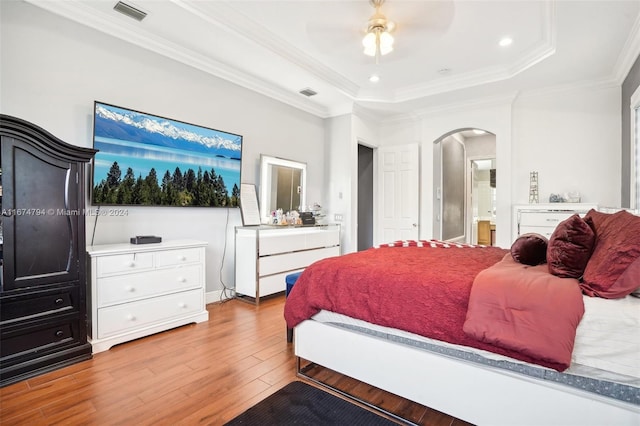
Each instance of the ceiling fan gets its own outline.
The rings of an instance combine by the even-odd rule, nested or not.
[[[388,20],[384,14],[380,10],[385,0],[369,0],[370,4],[375,8],[375,13],[369,18],[366,34],[362,41],[365,55],[371,56],[376,58],[376,64],[379,60],[379,57],[390,53],[393,49],[394,37],[390,34],[395,28],[395,23]]]
[[[310,41],[319,52],[327,57],[339,57],[346,63],[370,64],[381,60],[383,56],[392,62],[401,60],[416,53],[416,47],[435,39],[447,31],[453,19],[456,0],[412,0],[408,1],[368,0],[366,1],[347,1],[311,2],[325,5],[321,10],[317,9],[312,16],[307,17],[306,29]],[[396,39],[392,44],[386,44],[387,35]],[[365,49],[365,43],[372,43],[372,48]],[[376,31],[379,35],[379,48],[376,42]],[[331,19],[317,19],[323,16],[331,16]],[[371,41],[363,42],[366,37]],[[371,57],[377,57],[373,62]],[[324,12],[328,15],[319,15]]]

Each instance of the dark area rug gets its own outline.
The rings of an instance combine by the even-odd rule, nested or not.
[[[302,382],[297,381],[289,384],[241,414],[226,424],[227,426],[248,425],[322,425],[379,426],[396,425],[398,424],[377,414],[322,390]]]

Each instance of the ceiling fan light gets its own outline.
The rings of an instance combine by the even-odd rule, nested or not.
[[[365,55],[373,57],[376,56],[376,47],[374,46],[372,47],[365,47],[363,52]]]
[[[380,49],[380,53],[381,55],[385,55],[393,51],[393,46],[387,46],[385,47],[381,46]]]
[[[388,32],[384,31],[380,33],[380,43],[381,47],[389,46],[393,47],[394,40],[393,36]]]
[[[376,34],[373,32],[368,32],[364,38],[362,42],[362,43],[364,47],[364,54],[370,56],[375,56],[376,52]]]
[[[393,45],[394,41],[393,37],[389,33],[385,31],[380,34],[380,55],[384,55],[391,52],[393,49]]]
[[[375,33],[372,31],[366,34],[362,41],[362,43],[365,48],[370,47],[375,47],[376,43],[376,37]]]

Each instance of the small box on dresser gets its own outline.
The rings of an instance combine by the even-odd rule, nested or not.
[[[89,304],[89,340],[95,353],[107,350],[113,345],[190,323],[208,321],[208,315],[205,303],[205,242],[193,240],[180,240],[146,245],[122,244],[100,245],[90,246],[87,250],[91,260],[91,282]]]

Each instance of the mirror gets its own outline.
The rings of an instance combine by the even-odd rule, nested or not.
[[[263,155],[262,154],[261,160],[260,201],[260,210],[263,223],[272,223],[271,212],[282,209],[284,213],[294,210],[299,210],[306,205],[306,164],[294,161]]]

